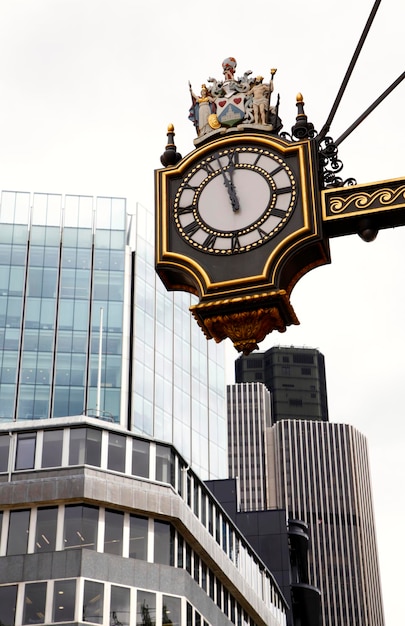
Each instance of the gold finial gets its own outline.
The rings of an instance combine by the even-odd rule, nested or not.
[[[297,103],[299,102],[303,102],[303,95],[300,93],[298,93],[296,97],[296,101]]]
[[[277,70],[277,68],[273,68],[269,71],[271,72],[271,76],[274,76],[276,74]]]
[[[173,132],[174,130],[174,125],[171,123],[170,123],[167,128],[168,133],[169,132]]]

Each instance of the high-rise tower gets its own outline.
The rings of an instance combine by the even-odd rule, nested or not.
[[[384,622],[367,445],[365,437],[350,425],[327,422],[326,388],[323,356],[316,350],[290,347],[270,349],[266,352],[243,357],[236,361],[237,380],[252,380],[262,382],[245,382],[228,386],[228,463],[231,477],[237,478],[240,510],[247,511],[271,509],[285,509],[287,519],[302,519],[308,525],[310,541],[309,560],[309,582],[321,590],[323,623],[335,626],[345,626],[349,623],[382,626]],[[265,391],[273,397],[273,402],[261,402]],[[262,456],[257,452],[262,449],[266,450]]]
[[[235,363],[236,382],[263,382],[272,393],[272,418],[274,422],[284,419],[314,419],[324,421],[328,421],[328,409],[324,357],[317,349],[275,346],[264,352],[256,352],[246,356],[241,356]]]

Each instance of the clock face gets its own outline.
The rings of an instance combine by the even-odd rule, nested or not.
[[[297,200],[296,182],[293,172],[284,160],[270,150],[252,146],[236,146],[211,152],[192,167],[183,178],[175,197],[173,208],[174,220],[179,233],[189,244],[207,253],[231,255],[244,252],[265,243],[283,228],[293,211]]]

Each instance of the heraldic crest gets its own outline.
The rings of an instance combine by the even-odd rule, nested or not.
[[[268,83],[263,82],[263,76],[252,77],[252,71],[246,71],[242,77],[236,78],[235,74],[237,63],[235,57],[227,57],[222,63],[224,78],[219,81],[214,78],[207,78],[207,84],[201,86],[200,95],[196,95],[189,84],[192,103],[189,113],[189,118],[195,125],[198,137],[202,137],[222,127],[229,128],[243,124],[257,124],[270,126],[269,130],[280,130],[282,126],[281,121],[278,116],[278,101],[275,107],[271,103],[271,96],[274,89],[273,78],[277,69],[271,69],[271,77]]]

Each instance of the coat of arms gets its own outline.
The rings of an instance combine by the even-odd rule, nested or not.
[[[278,116],[278,103],[275,107],[271,105],[271,95],[274,89],[273,78],[277,69],[271,69],[271,77],[268,83],[263,82],[264,78],[260,75],[255,78],[251,78],[252,72],[247,70],[242,77],[236,78],[235,73],[237,64],[235,58],[229,57],[222,62],[224,79],[219,81],[214,78],[208,78],[207,83],[202,85],[200,95],[196,95],[189,84],[192,101],[189,117],[194,123],[199,137],[205,135],[222,127],[228,128],[242,124],[257,124],[271,126],[273,130],[281,129],[281,121]]]

